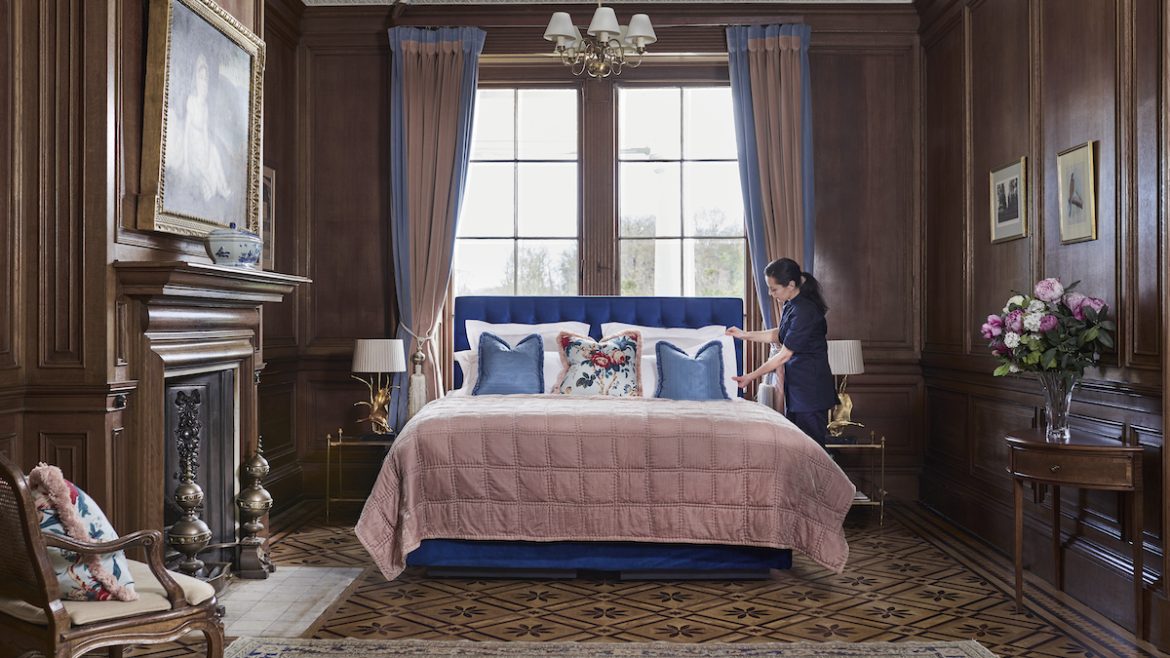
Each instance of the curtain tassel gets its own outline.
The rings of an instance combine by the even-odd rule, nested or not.
[[[423,371],[423,364],[427,358],[421,349],[412,356],[413,370],[409,380],[407,419],[411,418],[423,408],[427,402],[426,380]]]

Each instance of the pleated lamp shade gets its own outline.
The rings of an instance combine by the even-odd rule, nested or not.
[[[859,340],[829,340],[828,345],[828,357],[831,373],[835,375],[854,375],[864,373],[864,368],[861,343]]]
[[[388,373],[405,372],[406,368],[403,341],[399,339],[356,339],[355,344],[352,367],[352,372],[363,373]]]

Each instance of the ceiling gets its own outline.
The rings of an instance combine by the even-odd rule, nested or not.
[[[477,5],[534,4],[567,5],[571,4],[592,5],[595,0],[301,0],[306,6],[384,5],[390,5],[399,3],[417,5]],[[738,3],[765,4],[909,4],[913,0],[734,0]],[[645,4],[707,4],[711,0],[608,0],[606,4],[622,4],[626,3]]]

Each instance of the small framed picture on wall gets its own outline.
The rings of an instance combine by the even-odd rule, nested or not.
[[[1058,198],[1061,242],[1066,244],[1097,239],[1097,214],[1095,192],[1094,142],[1091,141],[1059,152],[1057,162],[1059,183]]]
[[[1026,158],[1022,157],[1017,161],[1005,166],[990,173],[990,234],[992,243],[1004,242],[1027,236]]]
[[[274,219],[275,201],[274,197],[275,173],[272,168],[265,166],[262,172],[262,181],[260,213],[260,225],[263,248],[262,253],[262,269],[269,271],[274,270]]]

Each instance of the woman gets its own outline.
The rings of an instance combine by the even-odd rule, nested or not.
[[[802,271],[796,262],[786,257],[770,262],[765,271],[770,297],[785,303],[778,329],[749,332],[733,327],[726,333],[740,339],[779,344],[779,352],[754,371],[735,378],[741,388],[750,382],[781,367],[785,367],[784,386],[786,416],[801,430],[822,445],[826,443],[828,411],[837,404],[837,395],[828,362],[826,308],[817,280],[810,274]]]

